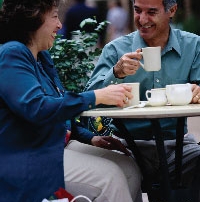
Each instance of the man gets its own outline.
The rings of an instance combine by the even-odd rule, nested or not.
[[[184,83],[198,83],[200,80],[200,37],[194,34],[175,29],[170,26],[170,22],[177,10],[177,5],[176,0],[134,0],[134,23],[137,28],[137,31],[114,40],[105,46],[97,64],[86,87],[86,90],[101,88],[113,83],[119,83],[140,82],[140,100],[146,100],[145,91],[153,88],[162,88],[169,84]],[[158,176],[158,160],[154,157],[157,155],[155,145],[153,131],[150,120],[136,120],[126,119],[124,123],[126,127],[136,140],[143,140],[138,142],[140,148],[145,157],[145,161],[149,170],[154,177]],[[194,140],[191,135],[187,135],[184,140],[183,157],[183,174],[184,172],[183,183],[187,184],[191,182],[192,178],[193,169],[196,163],[195,158],[200,155],[200,150],[199,146]],[[174,162],[175,136],[177,119],[173,118],[160,119],[160,123],[165,141],[166,150],[168,159],[170,173],[174,175]],[[161,70],[154,72],[146,72],[140,66],[139,61],[142,57],[140,53],[141,48],[148,46],[161,46],[162,50],[162,66]],[[192,103],[200,103],[200,89],[197,84],[192,85],[193,96]],[[187,126],[185,123],[185,133],[187,133]]]

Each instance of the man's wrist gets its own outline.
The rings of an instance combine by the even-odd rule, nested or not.
[[[124,74],[122,66],[119,64],[119,61],[113,68],[113,73],[116,78],[122,79],[126,77],[126,75]]]

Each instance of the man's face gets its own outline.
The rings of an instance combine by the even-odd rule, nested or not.
[[[166,12],[163,5],[162,0],[135,0],[134,7],[134,21],[136,26],[139,31],[141,36],[149,45],[153,43],[151,42],[156,42],[161,40],[166,40],[166,37],[168,37],[169,31],[169,22],[170,18],[175,14],[170,11]]]

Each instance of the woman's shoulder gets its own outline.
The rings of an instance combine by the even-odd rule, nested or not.
[[[10,49],[23,50],[23,49],[26,50],[27,48],[23,43],[16,41],[10,41],[8,42],[7,42],[1,45],[1,49]]]
[[[10,59],[15,60],[15,62],[19,61],[20,60],[29,63],[35,64],[35,60],[33,55],[28,47],[22,43],[21,43],[17,41],[10,41],[5,43],[0,46],[0,58],[4,58],[5,61],[9,61]]]
[[[20,54],[18,53],[22,54],[21,56],[25,54],[28,54],[29,56],[32,55],[30,50],[29,50],[27,46],[20,42],[16,41],[10,41],[8,42],[7,42],[3,44],[0,47],[0,51],[2,55],[4,53],[9,54],[7,53],[12,54]]]
[[[20,57],[23,57],[28,59],[28,57],[30,61],[34,60],[34,58],[30,50],[27,46],[20,42],[16,41],[10,41],[5,43],[1,45],[0,46],[0,54],[2,55],[6,55],[4,54],[8,55],[15,57],[16,55],[20,55]]]

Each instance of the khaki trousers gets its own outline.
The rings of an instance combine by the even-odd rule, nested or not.
[[[136,163],[135,160],[120,153],[85,144],[72,140],[74,141],[70,141],[64,151],[64,172],[65,184],[66,190],[70,192],[74,196],[80,195],[84,195],[88,197],[95,202],[142,202],[141,185],[141,174],[139,168]],[[85,199],[77,199],[77,202],[85,202]]]

